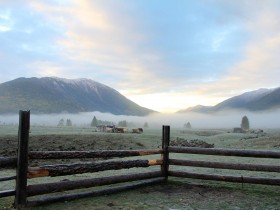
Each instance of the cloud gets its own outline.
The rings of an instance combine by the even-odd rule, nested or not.
[[[161,10],[170,6],[176,8],[180,14],[176,16],[170,11],[171,18],[165,18],[159,13],[157,17],[153,14],[158,11],[158,6],[154,3],[147,5],[136,3],[139,8],[130,3],[126,4],[121,3],[115,4],[110,1],[105,2],[85,0],[81,1],[74,1],[68,5],[56,5],[39,2],[33,2],[32,7],[45,16],[47,20],[56,24],[65,31],[55,40],[60,49],[60,56],[79,63],[86,63],[92,66],[87,75],[118,89],[129,97],[133,94],[151,94],[155,92],[160,93],[171,91],[189,92],[177,86],[186,82],[190,83],[194,80],[202,79],[207,80],[217,77],[222,68],[223,64],[217,66],[215,64],[220,58],[223,44],[226,40],[229,32],[227,26],[217,33],[213,30],[203,29],[202,25],[208,16],[196,18],[197,23],[188,22],[193,17],[186,17],[183,21],[181,19],[186,12],[180,8],[178,4],[163,4]],[[202,12],[206,11],[197,3],[196,11]],[[189,10],[187,4],[181,4],[182,8]],[[216,23],[211,23],[211,27],[218,29]],[[228,56],[224,56],[224,59],[230,62]],[[191,9],[190,14],[195,15]],[[214,51],[219,51],[215,55]],[[206,10],[210,13],[211,9]],[[183,29],[188,27],[190,30]],[[179,25],[177,21],[181,21]]]
[[[47,61],[36,61],[34,62],[29,64],[28,67],[32,73],[31,73],[30,77],[32,77],[32,75],[36,77],[40,76],[46,77],[50,76],[50,75],[59,77],[59,76],[63,74],[66,76],[67,74],[67,68],[66,70],[65,66],[59,66],[54,63]],[[69,78],[69,75],[68,76]]]
[[[280,46],[279,13],[280,6],[279,1],[270,0],[266,1],[257,0],[241,1],[204,0],[192,1],[141,1],[83,0],[61,1],[30,1],[23,3],[19,1],[1,1],[0,18],[0,52],[2,80],[23,76],[52,76],[74,78],[87,77],[103,83],[116,89],[141,105],[151,104],[153,109],[160,110],[168,110],[187,107],[200,103],[207,105],[213,105],[229,97],[239,94],[245,90],[250,90],[262,87],[278,86],[279,66],[278,58]]]
[[[190,11],[183,22],[181,19],[186,12],[177,5],[187,10],[187,4],[163,4],[163,8],[168,6],[176,7],[179,19],[174,16],[163,19],[161,15],[153,17],[153,21],[149,23],[146,19],[159,10],[151,3],[149,11],[140,4],[139,10],[144,9],[143,14],[130,15],[136,10],[131,5],[115,4],[111,2],[89,1],[74,1],[70,4],[64,5],[51,4],[39,2],[32,2],[32,8],[43,15],[47,20],[59,26],[63,31],[56,39],[55,43],[60,49],[59,56],[74,62],[88,64],[92,68],[86,68],[81,64],[79,71],[83,72],[99,81],[114,87],[134,101],[148,107],[158,109],[158,100],[162,102],[161,109],[168,110],[198,103],[212,105],[231,96],[238,94],[247,89],[258,88],[263,85],[275,83],[274,76],[278,76],[277,69],[277,59],[272,52],[278,47],[277,17],[277,13],[271,13],[271,8],[258,11],[264,3],[258,2],[252,6],[252,2],[242,4],[236,3],[225,3],[221,1],[209,1],[215,4],[211,7],[207,4],[200,2],[193,4],[194,11]],[[51,73],[57,76],[61,73],[61,68],[45,65],[46,69],[42,75]],[[265,73],[263,69],[269,67],[270,74]],[[196,95],[203,95],[209,99],[205,100]],[[209,25],[205,28],[205,20]],[[183,28],[188,28],[188,34]],[[71,76],[71,70],[66,75]],[[261,32],[268,31],[267,35]],[[59,63],[55,66],[65,65]],[[182,26],[178,32],[178,26]],[[186,36],[184,41],[182,34]],[[238,37],[243,35],[244,39]]]
[[[161,83],[162,78],[153,72],[160,67],[162,61],[160,55],[149,50],[142,50],[140,46],[145,45],[145,34],[137,29],[138,20],[132,17],[127,17],[120,7],[120,5],[110,4],[104,4],[99,1],[83,1],[75,1],[70,5],[64,6],[60,6],[38,2],[33,2],[32,7],[38,12],[42,13],[48,20],[54,22],[64,29],[63,36],[56,38],[56,44],[61,47],[60,56],[76,62],[87,63],[93,66],[92,71],[87,72],[89,76],[97,75],[100,71],[104,81],[105,76],[118,78],[118,84],[113,84],[117,86],[121,89],[142,89],[144,84],[152,78],[157,83]],[[164,81],[165,85],[168,82]]]
[[[250,40],[245,44],[244,51],[242,54],[242,58],[229,68],[222,74],[221,74],[219,79],[204,85],[195,92],[198,94],[203,94],[217,96],[226,95],[231,96],[239,94],[247,90],[252,90],[264,87],[276,87],[280,85],[278,79],[280,76],[280,62],[278,58],[280,51],[280,31],[279,10],[274,10],[272,6],[269,9],[265,7],[250,16],[250,18],[243,22],[245,28],[250,36]]]

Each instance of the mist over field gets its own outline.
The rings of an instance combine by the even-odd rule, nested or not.
[[[193,128],[207,128],[211,129],[218,128],[228,128],[239,127],[243,116],[246,115],[249,119],[251,129],[252,128],[260,128],[264,129],[275,128],[280,128],[280,109],[272,112],[254,113],[246,111],[242,112],[230,111],[224,112],[220,112],[213,114],[190,113],[166,114],[159,113],[143,117],[119,115],[114,115],[109,113],[91,112],[85,112],[77,114],[64,113],[58,114],[46,114],[36,115],[31,113],[31,125],[56,126],[61,118],[66,122],[67,118],[71,120],[74,126],[89,126],[94,116],[99,120],[112,122],[117,125],[119,121],[126,120],[129,124],[130,127],[143,127],[144,123],[148,123],[149,128],[161,128],[162,125],[169,125],[174,128],[183,128],[185,123],[190,122]],[[0,124],[18,124],[19,119],[19,115],[0,115]]]
[[[265,129],[273,128],[280,128],[279,118],[280,116],[280,110],[278,110],[273,112],[258,113],[254,113],[246,111],[242,112],[229,111],[225,112],[220,112],[213,114],[190,113],[170,114],[157,114],[150,116],[148,122],[152,123],[159,126],[163,124],[169,125],[176,128],[183,128],[184,123],[190,122],[193,128],[199,128],[197,129],[206,128],[212,129],[217,128],[227,128],[240,127],[242,117],[245,115],[249,118],[250,128],[267,128]]]

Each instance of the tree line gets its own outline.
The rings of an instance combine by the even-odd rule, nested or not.
[[[94,116],[90,124],[91,127],[96,127],[100,125],[112,126],[117,124],[115,123],[110,121],[104,120],[100,120],[95,117],[97,116]],[[241,122],[240,127],[244,130],[248,130],[250,129],[250,125],[249,120],[247,116],[243,116]],[[68,126],[72,126],[72,122],[70,119],[66,119],[66,121],[63,120],[65,119],[60,119],[57,125],[59,127]],[[119,127],[135,127],[132,125],[134,124],[126,121],[127,120],[122,120],[117,123],[118,128]],[[190,122],[186,122],[183,127],[187,129],[192,129],[192,126]],[[144,128],[148,128],[149,126],[147,122],[145,122],[143,126]]]
[[[129,122],[125,121],[127,120],[122,120],[117,123],[117,124],[113,122],[105,120],[100,120],[95,117],[97,116],[94,116],[90,124],[91,127],[96,127],[100,125],[113,126],[115,125],[119,127],[132,127],[134,126],[133,123]],[[59,127],[67,126],[71,126],[73,125],[71,120],[69,119],[66,120],[66,122],[63,118],[61,119],[60,119],[57,125]],[[148,128],[149,126],[147,122],[145,122],[143,126],[144,128]]]
[[[243,116],[241,122],[240,127],[242,127],[240,128],[244,130],[248,130],[250,129],[250,125],[249,120],[247,116]],[[188,129],[192,129],[192,126],[190,122],[188,122],[184,124],[184,128]]]
[[[116,125],[116,123],[108,121],[99,120],[94,116],[91,122],[90,126],[92,127],[96,127],[100,125],[110,125],[108,126]],[[134,124],[130,122],[125,121],[127,120],[122,120],[117,123],[118,128],[119,127],[134,127]],[[143,126],[144,128],[148,128],[149,126],[147,122],[145,122]]]

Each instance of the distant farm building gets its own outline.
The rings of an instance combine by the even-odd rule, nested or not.
[[[243,133],[244,132],[243,129],[239,127],[235,127],[233,130],[233,133]]]
[[[245,130],[239,127],[237,127],[233,129],[233,133],[253,133],[258,134],[263,133],[265,132],[261,129],[255,130]]]
[[[100,132],[113,132],[115,128],[115,126],[102,125],[98,125],[97,127],[97,131]]]

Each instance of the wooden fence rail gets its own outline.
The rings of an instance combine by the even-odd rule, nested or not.
[[[274,172],[280,172],[280,166],[272,165],[265,165],[247,164],[233,163],[217,162],[205,161],[187,160],[169,159],[169,164],[171,165],[190,166],[198,167],[215,168],[224,169],[243,170],[255,171]]]
[[[176,153],[196,154],[210,155],[229,156],[249,157],[260,158],[280,158],[280,151],[264,150],[259,150],[239,149],[233,149],[213,148],[201,148],[187,147],[183,147],[169,146],[168,149],[169,152]]]
[[[161,175],[160,171],[156,171],[154,172],[150,172],[135,174],[123,175],[104,177],[87,179],[71,181],[70,180],[64,181],[58,183],[56,182],[52,183],[36,184],[28,186],[28,196],[40,195],[45,194],[70,190],[100,186],[114,184],[118,183],[135,181],[140,180],[154,178],[160,177]]]
[[[17,164],[17,157],[0,157],[0,168],[16,168]]]
[[[203,155],[233,156],[244,157],[265,158],[269,158],[280,159],[280,151],[263,150],[233,149],[211,148],[196,148],[184,147],[168,146],[168,152],[171,153],[198,154]],[[196,167],[217,168],[221,169],[244,170],[252,171],[275,172],[280,172],[280,165],[259,165],[255,164],[235,163],[208,161],[186,160],[169,159],[168,163],[171,165],[187,166]],[[180,171],[169,170],[168,173],[169,176],[197,179],[210,180],[231,182],[244,183],[248,183],[270,185],[276,185],[280,186],[280,179],[278,178],[249,177],[239,176],[234,176],[214,174],[205,174]]]
[[[0,198],[5,197],[15,196],[16,191],[14,190],[2,190],[4,191],[0,191]]]
[[[179,171],[174,171],[170,170],[169,172],[169,176],[185,178],[199,179],[206,180],[210,180],[227,182],[246,183],[256,184],[271,185],[276,185],[280,186],[280,179],[278,178],[272,178],[254,177],[234,176],[225,175],[209,174],[205,174],[189,172]]]
[[[28,171],[28,178],[33,178],[37,177],[50,176],[54,177],[55,176],[61,176],[77,174],[88,173],[103,171],[110,170],[114,170],[127,169],[135,167],[147,167],[157,165],[161,165],[162,161],[160,160],[130,160],[126,161],[115,161],[99,162],[83,163],[67,164],[47,165],[34,168],[29,168]]]
[[[28,152],[28,159],[32,160],[33,159],[71,159],[92,158],[110,158],[117,157],[121,158],[123,157],[142,156],[158,154],[162,154],[164,150],[160,149],[147,149],[145,150],[103,150],[81,151],[32,151]],[[16,168],[17,166],[17,157],[0,157],[0,168]]]
[[[104,189],[87,191],[85,192],[67,194],[51,196],[39,198],[32,200],[28,200],[28,202],[25,206],[34,206],[51,203],[52,202],[57,202],[73,200],[74,199],[83,198],[91,196],[97,196],[106,195],[122,191],[124,191],[136,188],[143,186],[149,186],[153,184],[157,184],[161,183],[166,179],[163,177],[158,177],[156,178],[148,179],[146,180],[134,183],[125,184],[120,186],[110,187]]]
[[[162,153],[162,149],[147,149],[145,150],[104,150],[84,151],[30,151],[28,155],[29,159],[70,159],[89,158],[103,158],[120,157],[141,156],[156,154],[160,154]]]
[[[0,191],[0,197],[15,196],[15,201],[14,205],[16,209],[58,201],[62,201],[91,196],[108,194],[141,186],[159,183],[168,180],[168,177],[177,177],[231,182],[260,184],[271,185],[280,185],[280,178],[274,178],[234,176],[228,175],[194,173],[192,172],[170,170],[168,165],[192,167],[199,167],[214,168],[236,170],[243,170],[269,172],[280,172],[280,165],[266,165],[254,164],[221,162],[190,160],[181,160],[168,157],[170,153],[177,153],[207,155],[247,157],[256,158],[269,158],[280,159],[280,151],[252,150],[229,149],[215,148],[195,148],[170,146],[170,126],[163,126],[162,131],[162,149],[133,150],[105,150],[83,151],[28,151],[30,116],[30,111],[20,111],[19,123],[18,150],[18,157],[0,157],[0,168],[16,167],[16,176],[4,177],[0,177],[0,181],[6,181],[16,179],[16,186],[15,190],[10,190]],[[151,166],[160,166],[160,170],[142,173],[111,176],[78,180],[55,182],[39,184],[27,185],[27,179],[31,178],[47,176],[61,176],[85,173],[90,173],[102,171],[113,170],[128,169],[136,167],[149,167]],[[144,156],[142,155],[160,155],[160,159],[144,160],[112,160],[66,164],[47,165],[35,167],[28,167],[28,159],[89,159],[105,159],[119,157]],[[72,190],[117,184],[119,186],[109,187],[102,189],[51,196],[29,199],[29,197],[67,191]],[[125,184],[125,182],[134,182]]]
[[[0,177],[0,182],[5,181],[7,181],[16,179],[16,176],[7,176],[5,177]]]

